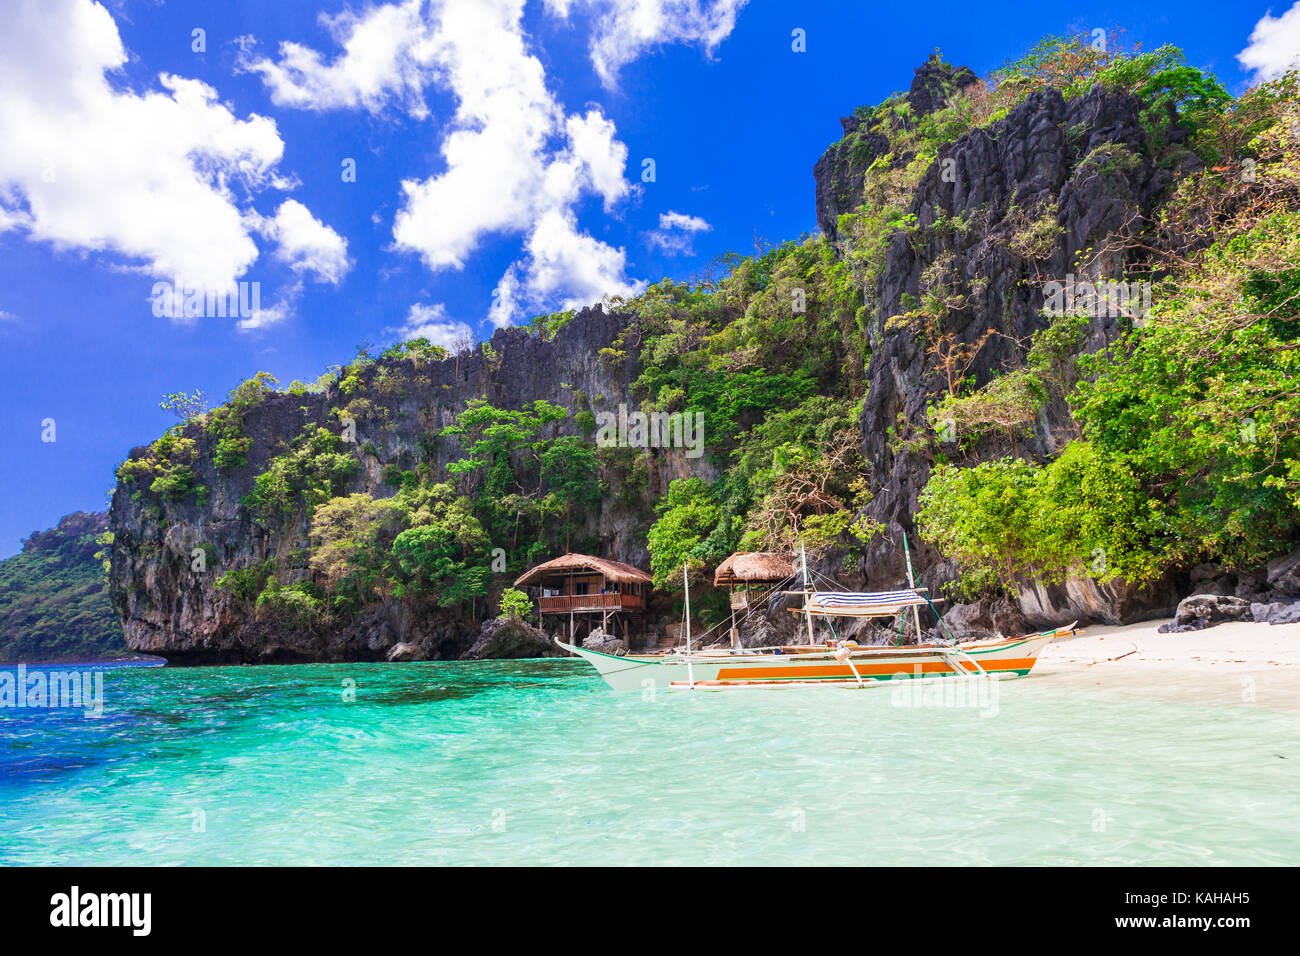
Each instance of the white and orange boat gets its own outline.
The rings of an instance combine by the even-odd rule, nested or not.
[[[784,688],[817,686],[864,688],[903,679],[920,680],[983,677],[1001,679],[1028,676],[1043,648],[1052,641],[1076,633],[1075,623],[1026,636],[960,643],[955,641],[872,647],[835,639],[825,643],[813,643],[813,617],[890,617],[931,603],[920,588],[874,593],[812,590],[805,557],[803,564],[804,590],[784,593],[804,596],[803,607],[789,609],[806,617],[809,644],[759,648],[725,648],[692,650],[688,624],[685,648],[664,654],[615,656],[557,641],[558,645],[589,662],[614,690],[717,690],[743,688]],[[687,619],[689,623],[689,597],[687,593]]]
[[[1074,624],[1028,636],[978,642],[897,646],[861,646],[852,642],[731,650],[682,652],[663,655],[614,656],[559,642],[561,646],[588,661],[614,690],[642,690],[646,688],[713,690],[739,686],[754,687],[829,686],[860,687],[901,679],[983,676],[1002,678],[1028,676],[1041,650],[1052,640],[1074,633]]]

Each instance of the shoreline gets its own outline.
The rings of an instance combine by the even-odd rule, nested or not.
[[[1230,622],[1193,632],[1162,634],[1156,629],[1170,619],[1166,618],[1133,624],[1082,628],[1079,636],[1054,642],[1044,649],[1030,678],[1062,686],[1090,687],[1165,699],[1208,702],[1300,713],[1300,623],[1282,625],[1248,622]]]
[[[31,669],[47,669],[63,667],[90,667],[110,665],[141,664],[166,665],[166,659],[155,655],[128,655],[108,658],[77,658],[41,659],[10,661],[0,661],[0,669],[14,669],[21,665]]]

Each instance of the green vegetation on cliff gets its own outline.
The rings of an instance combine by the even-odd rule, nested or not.
[[[619,533],[646,533],[656,585],[675,590],[683,563],[700,573],[734,550],[784,550],[798,541],[857,565],[894,515],[916,501],[925,541],[961,568],[963,596],[1005,591],[1027,575],[1056,580],[1080,567],[1100,580],[1146,582],[1206,559],[1246,568],[1294,546],[1300,532],[1300,172],[1296,78],[1291,74],[1234,98],[1170,46],[1147,52],[1097,49],[1084,38],[1051,39],[982,81],[935,58],[921,70],[934,81],[921,111],[914,91],[856,111],[835,151],[854,188],[833,191],[835,238],[811,237],[720,259],[693,281],[660,280],[635,298],[607,302],[624,327],[592,360],[629,373],[629,396],[574,396],[568,407],[528,396],[511,409],[482,398],[402,406],[431,362],[443,362],[451,382],[488,381],[503,361],[489,342],[452,354],[421,339],[356,359],[294,395],[323,390],[337,408],[317,410],[246,477],[242,513],[273,541],[274,559],[223,573],[220,584],[254,612],[303,628],[342,619],[385,597],[474,612],[497,594],[491,578],[565,550],[605,550],[592,536],[601,505],[635,512]],[[596,446],[595,415],[626,399],[643,411],[702,416],[707,466],[658,481],[656,451]],[[195,476],[197,445],[180,426],[118,471],[139,498],[202,503],[208,492]],[[1039,314],[1050,270],[1089,280],[1148,283],[1150,311],[1123,310],[1108,323],[1070,308]],[[217,471],[248,469],[247,419],[274,382],[259,375],[199,419]],[[1024,167],[1032,137],[1059,165],[1030,199],[1005,183],[1009,170],[965,169],[989,201],[957,204],[955,152],[982,163],[1018,134]],[[1077,226],[1118,194],[1131,217],[1095,235]],[[576,316],[559,311],[529,324],[535,339],[562,343]],[[1043,115],[1071,116],[1070,105],[1109,110],[1109,124],[1040,122]],[[368,423],[362,445],[344,438],[348,421]]]
[[[63,518],[55,528],[29,536],[19,554],[0,562],[0,662],[51,660],[94,660],[128,655],[121,624],[109,601],[105,571],[99,552],[106,545],[107,515],[76,512]]]
[[[1251,569],[1293,546],[1300,535],[1300,265],[1300,151],[1295,131],[1300,114],[1294,73],[1259,87],[1233,102],[1183,67],[1176,67],[1175,81],[1134,85],[1163,109],[1190,111],[1192,143],[1214,166],[1197,166],[1179,179],[1150,234],[1127,240],[1154,276],[1150,314],[1138,316],[1111,349],[1077,358],[1078,374],[1050,376],[1046,371],[1074,358],[1067,347],[1052,360],[1031,358],[1025,375],[1045,394],[1050,386],[1062,387],[1080,436],[1053,459],[1041,462],[1007,458],[965,468],[946,463],[937,467],[921,499],[920,519],[930,538],[987,587],[1007,586],[1028,575],[1057,579],[1080,567],[1102,580],[1151,581],[1168,571],[1211,559],[1230,569]],[[934,409],[937,420],[978,402],[989,408],[1003,379]]]

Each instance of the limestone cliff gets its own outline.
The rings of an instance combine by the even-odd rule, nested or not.
[[[385,386],[385,373],[401,362],[381,359],[363,369],[357,392],[380,399],[355,402],[335,382],[322,393],[274,393],[244,414],[243,431],[252,440],[244,467],[222,472],[213,463],[214,440],[197,422],[186,425],[182,434],[196,443],[195,476],[207,495],[173,502],[122,480],[113,495],[111,515],[115,534],[110,581],[129,647],[179,663],[383,660],[398,643],[416,647],[405,654],[434,659],[456,659],[479,637],[480,619],[494,616],[482,603],[473,619],[418,602],[385,600],[329,625],[292,627],[253,615],[247,601],[215,585],[223,573],[274,561],[281,584],[307,578],[308,514],[299,515],[288,527],[270,532],[255,521],[242,501],[270,460],[308,424],[322,423],[339,433],[339,417],[332,409],[346,408],[355,415],[355,441],[344,446],[359,464],[343,493],[366,492],[379,499],[396,493],[384,477],[385,465],[409,470],[421,459],[439,481],[446,478],[446,465],[464,451],[455,437],[422,442],[476,397],[509,409],[542,398],[571,410],[613,410],[631,400],[629,390],[636,373],[636,357],[610,359],[599,354],[627,324],[628,316],[604,313],[599,307],[581,312],[549,341],[518,328],[497,330],[488,348],[468,351],[414,370],[402,367],[397,387]],[[643,487],[627,492],[614,474],[609,496],[584,521],[610,557],[645,566],[645,536],[654,503],[672,479],[708,468],[703,459],[688,459],[679,448],[650,451],[653,466]],[[571,421],[558,428],[566,434],[579,433]],[[501,576],[493,584],[493,594],[510,583]],[[134,448],[131,459],[141,459],[150,449]]]
[[[941,287],[948,347],[968,350],[959,377],[976,390],[1023,363],[1029,338],[1050,325],[1043,313],[1045,280],[1069,274],[1086,250],[1092,277],[1125,274],[1128,263],[1121,241],[1154,220],[1179,163],[1194,163],[1189,153],[1161,165],[1151,162],[1149,118],[1134,95],[1100,87],[1067,99],[1051,88],[1033,92],[999,118],[947,142],[909,187],[906,226],[888,234],[881,267],[855,287],[866,344],[851,356],[866,376],[858,428],[874,494],[866,511],[884,529],[867,544],[846,585],[892,587],[903,580],[901,537],[908,532],[922,582],[937,593],[958,571],[925,545],[914,524],[919,496],[940,454],[969,463],[1013,453],[1043,461],[1077,435],[1062,395],[1048,399],[1029,427],[935,451],[928,412],[935,402],[957,392],[931,339],[906,318],[925,295]],[[130,647],[183,663],[452,658],[530,644],[525,640],[484,640],[482,624],[495,610],[450,611],[422,599],[386,597],[328,622],[292,625],[253,613],[248,601],[216,584],[221,575],[274,563],[281,585],[310,578],[308,514],[273,530],[253,519],[245,502],[259,473],[307,426],[320,425],[338,435],[345,411],[357,430],[346,452],[356,464],[339,494],[394,495],[389,473],[421,466],[438,482],[467,450],[454,435],[440,434],[474,398],[511,410],[543,398],[574,413],[608,412],[646,399],[632,393],[643,366],[637,316],[594,309],[582,311],[550,340],[522,329],[497,330],[488,346],[432,363],[387,357],[361,367],[349,387],[337,376],[323,392],[273,393],[244,413],[247,459],[237,469],[215,465],[216,439],[199,422],[186,425],[180,437],[194,447],[194,483],[203,493],[161,496],[123,479],[113,495],[111,591]],[[919,68],[907,94],[841,120],[844,135],[814,166],[817,216],[835,262],[852,262],[852,236],[841,234],[839,217],[860,207],[871,168],[920,168],[906,149],[895,156],[892,140],[976,81],[971,71],[932,59]],[[1082,577],[1057,586],[1025,582],[1016,603],[954,609],[952,621],[973,633],[1079,620],[1125,621],[1172,612],[1187,581],[1172,578],[1137,589]],[[601,501],[581,517],[581,530],[609,557],[647,567],[646,534],[672,479],[695,476],[713,480],[726,455],[688,458],[678,449],[650,449],[639,481],[612,469]],[[1104,313],[1090,320],[1083,334],[1085,352],[1102,351],[1124,331],[1122,323]],[[789,640],[791,617],[774,608],[754,641]],[[821,570],[838,575],[846,554],[831,548]],[[821,370],[822,385],[856,365],[846,360],[842,369]],[[737,358],[738,366],[762,366],[762,354]],[[573,417],[555,429],[580,435]],[[1166,144],[1179,136],[1173,127],[1162,133]],[[139,447],[128,464],[152,453]]]
[[[1103,248],[1112,237],[1136,234],[1151,217],[1169,174],[1144,157],[1139,101],[1129,94],[1095,89],[1066,101],[1055,89],[1034,93],[1002,119],[948,144],[923,176],[909,208],[918,226],[911,235],[896,234],[889,245],[869,330],[868,397],[861,419],[862,440],[878,490],[868,512],[887,527],[868,547],[865,568],[869,582],[902,580],[902,532],[908,532],[924,582],[936,591],[956,573],[922,542],[911,520],[934,461],[934,451],[906,441],[925,430],[927,407],[945,393],[945,380],[924,339],[909,328],[891,324],[941,271],[954,293],[946,322],[956,332],[953,345],[974,347],[968,374],[979,388],[1023,360],[1023,342],[1050,322],[1043,314],[1043,278],[1067,275],[1083,250]],[[1178,601],[1176,581],[1136,591],[1120,585],[1099,585],[1085,576],[1065,587],[1028,587],[1021,604],[1031,620],[1047,623],[1072,618],[1119,621],[1172,612]],[[1057,399],[1040,414],[1027,447],[985,443],[972,452],[976,460],[1014,451],[1033,457],[1049,456],[1071,437],[1065,404]],[[1013,241],[1031,217],[1048,216],[1059,227],[1048,245],[1026,256]],[[854,166],[844,167],[837,144],[817,166],[819,219],[843,206],[828,201],[820,174],[832,170],[837,182],[852,181]],[[1086,334],[1086,352],[1101,350],[1122,332],[1116,317],[1093,318]],[[1095,263],[1096,274],[1123,274],[1124,258],[1118,252]],[[934,77],[934,64],[917,78]],[[863,136],[856,130],[845,141]]]

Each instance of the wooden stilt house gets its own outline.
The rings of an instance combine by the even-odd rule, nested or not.
[[[762,600],[768,590],[789,578],[795,573],[791,558],[787,555],[770,552],[740,552],[731,555],[720,564],[714,575],[714,587],[728,587],[730,594],[731,620],[731,647],[740,647],[736,621],[736,611],[746,612],[756,602]]]
[[[536,588],[539,610],[542,615],[568,615],[570,640],[574,639],[578,617],[590,618],[585,622],[594,625],[594,615],[600,615],[602,629],[609,633],[609,627],[621,628],[625,639],[629,630],[629,616],[644,613],[650,595],[652,578],[648,573],[625,563],[583,554],[569,553],[529,569],[514,582],[517,588]]]

